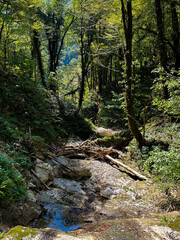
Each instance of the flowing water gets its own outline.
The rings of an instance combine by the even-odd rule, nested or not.
[[[52,203],[44,205],[45,212],[44,210],[44,212],[40,217],[33,222],[32,226],[38,228],[54,228],[59,229],[63,231],[72,231],[77,229],[81,226],[80,211],[78,208],[74,208],[66,207],[56,203],[50,204]]]

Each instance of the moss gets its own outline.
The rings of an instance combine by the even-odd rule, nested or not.
[[[180,231],[180,213],[176,211],[173,212],[161,214],[150,214],[152,215],[148,218],[138,219],[137,221],[140,223],[147,224],[152,226],[154,225],[163,226],[167,226],[171,228],[172,230],[176,231]]]
[[[176,231],[180,231],[180,216],[176,218],[172,219],[174,218],[164,216],[162,217],[161,218],[161,223],[160,221],[159,226],[167,226],[171,228],[172,230]]]
[[[39,232],[39,230],[34,228],[19,226],[17,226],[13,228],[8,231],[5,235],[2,240],[8,238],[8,239],[17,240],[23,240],[26,236],[26,240],[32,240],[34,236],[35,237]]]
[[[129,144],[129,143],[132,139],[132,137],[130,133],[128,132],[130,131],[123,131],[114,136],[108,136],[103,138],[99,138],[94,141],[99,145],[106,147],[110,147],[112,146],[117,149],[121,149]]]
[[[177,218],[172,221],[173,222],[168,223],[168,226],[172,229],[176,231],[180,231],[180,217]]]

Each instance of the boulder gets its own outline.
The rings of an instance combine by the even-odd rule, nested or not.
[[[51,165],[42,161],[38,159],[36,162],[35,168],[35,172],[38,177],[42,182],[47,183],[49,181],[53,181],[54,179],[53,169]]]
[[[53,183],[54,188],[47,191],[42,191],[37,194],[38,199],[40,202],[51,203],[57,203],[68,206],[83,207],[85,203],[86,200],[88,199],[85,192],[82,190],[81,183],[77,181],[68,180],[68,179],[59,178],[55,178],[54,181],[54,185]]]
[[[98,239],[88,234],[84,234],[80,236],[75,236],[75,235],[70,233],[66,233],[62,231],[54,229],[48,229],[50,228],[45,229],[29,228],[31,227],[16,226],[8,231],[2,239],[3,240],[45,240],[49,239],[58,240],[93,240]]]
[[[76,167],[71,167],[73,168],[69,168],[69,170],[67,170],[63,169],[63,175],[68,176],[66,177],[74,179],[78,180],[81,180],[86,179],[91,177],[91,173],[89,169]]]
[[[41,206],[33,198],[33,201],[28,201],[16,203],[10,205],[6,208],[0,209],[1,215],[2,213],[2,218],[4,222],[10,224],[8,225],[21,224],[26,225],[30,223],[33,220],[37,218],[41,214],[42,210]]]
[[[59,188],[64,190],[68,192],[74,192],[78,194],[82,194],[85,195],[85,193],[82,189],[81,183],[77,181],[71,180],[60,178],[55,178],[54,181],[54,186],[55,188]]]

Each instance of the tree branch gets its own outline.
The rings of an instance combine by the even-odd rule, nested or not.
[[[70,23],[65,30],[65,31],[62,37],[60,45],[56,58],[56,60],[54,68],[54,72],[55,72],[58,65],[59,58],[64,44],[64,40],[67,33],[70,27],[77,18],[75,18],[74,15]]]

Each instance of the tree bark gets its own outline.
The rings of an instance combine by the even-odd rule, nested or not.
[[[173,34],[172,32],[173,45],[173,49],[175,61],[175,68],[177,71],[180,67],[180,41],[179,26],[178,17],[176,9],[176,1],[172,0],[170,3],[172,19],[172,26]]]
[[[165,71],[168,71],[167,66],[167,51],[165,41],[164,29],[163,16],[161,5],[161,0],[155,0],[155,7],[156,19],[157,31],[157,35],[159,55],[160,63],[162,67],[163,67]],[[163,91],[164,99],[168,99],[169,97],[168,89],[164,82],[163,83]]]
[[[121,167],[122,167],[132,174],[143,180],[147,180],[148,178],[141,174],[136,171],[128,166],[119,161],[119,159],[117,160],[113,158],[107,154],[105,157],[114,163],[120,166]]]
[[[158,44],[159,52],[160,62],[162,67],[166,70],[167,68],[167,51],[165,43],[164,34],[164,30],[163,15],[161,5],[161,0],[155,0],[155,10],[156,16],[157,32]]]
[[[78,114],[82,106],[85,87],[86,70],[86,64],[85,53],[86,49],[85,49],[83,37],[84,37],[83,34],[83,19],[81,19],[81,37],[80,35],[81,41],[81,50],[80,48],[81,56],[81,77],[80,90],[79,101],[77,111]]]
[[[94,35],[93,28],[94,22],[89,21],[86,27],[90,29],[86,34],[86,41],[84,38],[85,35],[84,30],[84,20],[82,16],[81,21],[81,30],[80,37],[81,45],[80,49],[81,55],[81,76],[80,91],[78,108],[77,109],[76,111],[78,114],[82,106],[84,94],[85,88],[85,82],[87,75],[89,66],[91,62],[91,60],[89,56],[90,54],[91,49],[91,45],[93,41]]]
[[[125,58],[126,60],[126,101],[128,116],[128,123],[130,130],[137,141],[139,145],[140,149],[145,143],[145,141],[143,138],[141,133],[138,128],[134,115],[133,103],[132,88],[132,4],[131,0],[127,1],[127,9],[125,9],[124,0],[121,0],[122,10],[122,18],[124,27],[126,46]]]
[[[43,66],[41,53],[40,46],[39,38],[38,33],[36,30],[33,30],[33,41],[34,47],[36,54],[38,66],[41,78],[42,84],[47,90],[47,84],[46,86],[44,71]]]

